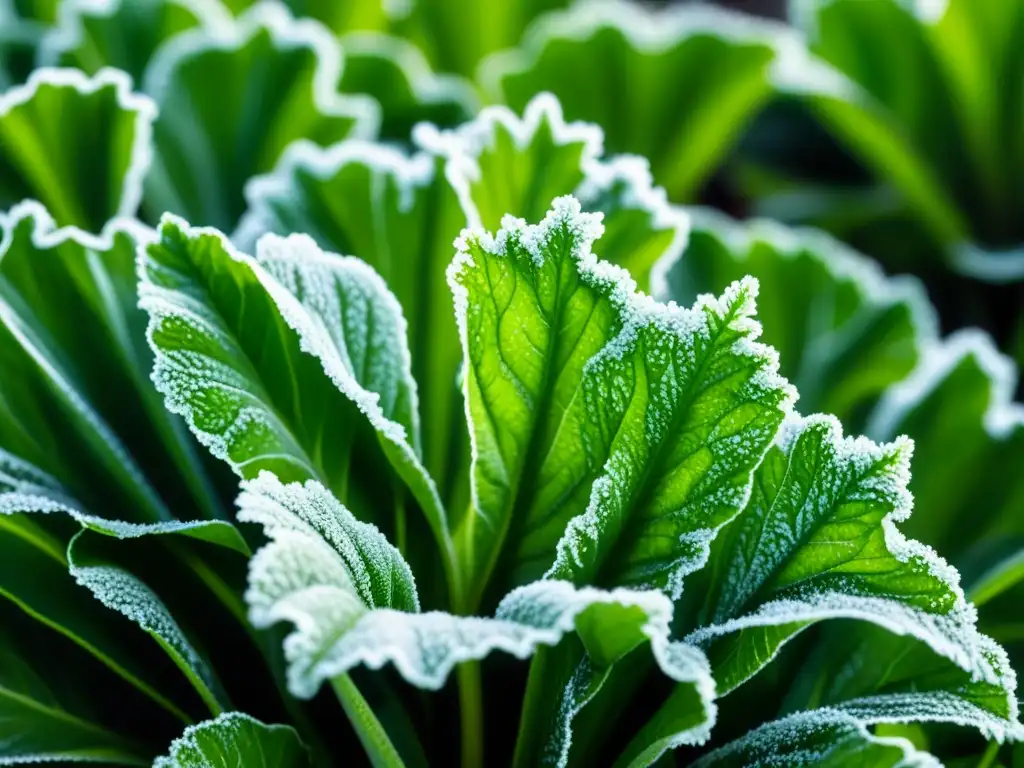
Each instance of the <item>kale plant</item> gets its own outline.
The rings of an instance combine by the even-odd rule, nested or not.
[[[812,58],[785,29],[713,9],[639,10],[625,3],[514,3],[492,16],[478,3],[221,3],[187,0],[0,2],[0,151],[0,765],[49,761],[153,766],[461,765],[938,765],[938,758],[994,761],[1021,737],[1015,673],[1022,441],[1013,365],[976,331],[941,339],[932,306],[915,279],[894,279],[828,236],[668,202],[693,199],[753,114]],[[565,61],[603,62],[609,71],[578,80]],[[610,95],[595,98],[584,86],[605,81]]]

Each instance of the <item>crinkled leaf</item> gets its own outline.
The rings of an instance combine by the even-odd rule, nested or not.
[[[233,238],[241,248],[252,248],[262,232],[286,234],[293,231],[309,233],[323,249],[360,258],[378,272],[399,301],[407,319],[413,372],[419,385],[422,406],[424,463],[438,481],[446,480],[462,430],[456,378],[461,356],[444,271],[452,256],[452,242],[466,222],[455,195],[446,183],[440,161],[421,153],[409,158],[391,147],[348,140],[325,151],[303,141],[290,146],[274,174],[255,180],[246,188],[251,207]]]
[[[144,339],[145,315],[136,305],[135,244],[152,240],[152,233],[130,220],[117,220],[104,229],[103,237],[95,238],[74,230],[56,230],[50,217],[35,203],[14,208],[6,218],[7,236],[0,244],[0,360],[0,445],[58,478],[79,499],[105,516],[129,520],[169,517],[168,506],[221,516],[221,506],[185,428],[164,410],[160,397],[147,377],[152,358]]]
[[[964,669],[909,635],[896,635],[882,627],[863,624],[844,626],[840,623],[826,630],[810,657],[802,660],[800,676],[787,695],[786,708],[833,706],[863,713],[875,722],[908,723],[949,723],[976,729],[987,737],[1000,741],[1020,737],[1019,708],[1015,693],[1016,679],[1005,652],[987,636],[979,639],[979,648],[988,662],[988,675]]]
[[[422,121],[441,126],[455,126],[471,118],[477,110],[478,100],[472,85],[466,80],[455,76],[434,74],[420,50],[403,39],[374,33],[350,33],[342,36],[340,42],[345,55],[345,66],[339,86],[342,92],[366,94],[376,99],[381,107],[380,140],[408,141],[414,125]]]
[[[280,4],[259,4],[237,21],[211,29],[195,29],[178,35],[158,52],[146,73],[143,89],[155,99],[161,113],[154,126],[155,159],[146,181],[146,209],[153,218],[169,210],[196,222],[229,230],[236,225],[244,209],[243,186],[250,176],[269,171],[290,142],[301,137],[326,145],[348,136],[366,136],[376,131],[379,118],[377,105],[364,97],[343,96],[336,91],[343,67],[340,47],[324,28],[310,20],[294,21]]]
[[[918,506],[928,514],[914,515],[904,527],[909,535],[922,539],[956,561],[971,548],[983,545],[985,541],[1024,534],[1021,516],[1016,512],[1024,501],[1024,476],[1020,471],[1024,457],[1024,406],[1012,400],[1017,376],[1013,362],[996,352],[990,338],[975,331],[962,331],[933,346],[909,378],[888,391],[869,421],[866,432],[876,439],[890,439],[897,434],[907,434],[915,440],[915,469],[909,485]]]
[[[103,70],[90,78],[76,70],[38,69],[24,86],[12,88],[0,95],[0,209],[26,199],[42,201],[60,226],[73,225],[96,233],[114,216],[134,214],[140,202],[142,177],[149,164],[149,143],[156,108],[148,98],[132,93],[130,78],[115,70]],[[57,128],[74,129],[70,135]]]
[[[567,11],[551,13],[537,20],[527,33],[521,47],[487,59],[481,69],[481,79],[493,98],[519,110],[538,92],[551,91],[559,98],[568,119],[593,121],[604,127],[609,151],[638,153],[651,161],[655,180],[667,189],[673,200],[692,200],[747,123],[773,94],[772,80],[778,51],[791,44],[780,26],[705,5],[651,10],[620,0],[607,0],[595,3],[580,3]]]
[[[346,501],[356,498],[362,515],[378,515],[370,498],[385,491],[373,474],[375,450],[360,432],[361,424],[373,427],[386,455],[414,492],[443,547],[447,524],[432,482],[421,466],[416,449],[416,397],[404,341],[404,323],[397,304],[378,277],[362,263],[321,252],[306,238],[264,240],[260,247],[260,262],[237,251],[216,231],[189,228],[176,218],[166,216],[160,228],[160,241],[140,252],[142,306],[150,313],[149,339],[157,355],[153,376],[171,411],[183,414],[198,438],[243,477],[253,478],[266,468],[286,481],[317,479]]]
[[[273,542],[265,547],[251,566],[248,600],[254,623],[267,624],[266,612],[271,610],[277,594],[295,588],[295,584],[273,583],[274,576],[304,574],[303,582],[311,587],[314,578],[353,591],[367,608],[387,608],[415,612],[420,608],[412,571],[401,555],[373,525],[361,522],[320,484],[314,481],[284,485],[271,473],[262,473],[256,480],[244,481],[239,502],[239,521],[261,524],[266,534]],[[279,563],[293,557],[292,571],[267,567],[264,563]]]
[[[391,662],[404,678],[418,687],[440,689],[457,663],[484,657],[498,649],[522,658],[531,655],[538,645],[556,646],[567,633],[575,632],[588,654],[588,667],[581,677],[591,676],[596,691],[612,666],[636,647],[649,644],[661,671],[691,693],[692,713],[680,738],[704,739],[714,715],[713,691],[704,658],[691,647],[668,640],[673,606],[661,593],[618,590],[577,589],[567,582],[538,582],[515,591],[504,598],[494,618],[462,617],[436,612],[420,614],[411,572],[398,553],[374,527],[359,522],[321,486],[315,483],[283,485],[268,473],[256,480],[246,482],[239,500],[240,520],[261,523],[272,541],[252,559],[247,597],[252,623],[262,628],[285,620],[295,626],[283,645],[289,665],[289,687],[296,696],[311,697],[323,682],[362,664],[375,669]],[[570,697],[557,715],[556,740],[545,746],[553,761],[563,765],[569,753],[571,719],[585,700],[574,703]]]
[[[879,446],[865,439],[844,438],[837,422],[825,416],[789,422],[755,474],[753,491],[747,507],[712,544],[702,626],[689,636],[690,641],[708,646],[719,685],[724,693],[736,688],[772,660],[786,641],[812,623],[831,618],[854,618],[875,622],[894,632],[915,637],[981,679],[1000,682],[1000,675],[989,657],[988,642],[975,628],[976,614],[963,597],[957,573],[926,546],[906,539],[895,524],[910,515],[912,499],[907,490],[911,445],[906,439]]]
[[[290,727],[282,725],[266,725],[243,712],[230,712],[186,729],[182,736],[172,741],[167,755],[157,758],[153,768],[233,768],[237,766],[260,768],[299,768],[309,765],[309,758],[296,732]]]
[[[757,284],[749,281],[732,285],[720,301],[705,296],[693,310],[659,304],[635,292],[627,274],[595,258],[590,247],[600,230],[599,218],[581,213],[577,201],[565,197],[537,227],[510,219],[496,236],[467,232],[450,272],[467,360],[467,411],[474,439],[473,508],[457,535],[468,582],[480,589],[501,556],[522,582],[547,570],[548,576],[586,583],[656,587],[678,597],[684,576],[702,565],[710,536],[738,511],[749,491],[750,474],[770,442],[793,393],[777,375],[772,352],[753,341],[760,329],[752,319]]]
[[[41,65],[75,67],[91,74],[106,66],[115,67],[128,73],[136,83],[141,83],[147,65],[160,45],[179,33],[196,27],[223,24],[228,20],[217,3],[207,3],[200,0],[73,0],[68,0],[59,6],[57,25],[49,29],[41,41],[38,59]]]
[[[922,357],[921,348],[936,336],[934,314],[919,284],[909,279],[887,279],[872,262],[824,235],[801,230],[788,230],[765,221],[740,224],[707,210],[691,211],[692,227],[687,245],[679,259],[661,261],[653,278],[656,297],[687,304],[703,293],[721,291],[731,282],[747,274],[755,276],[761,285],[757,310],[764,328],[764,340],[779,352],[781,370],[800,392],[800,407],[806,414],[818,411],[835,414],[851,431],[862,424],[888,387],[904,378]]]
[[[471,122],[452,132],[439,134],[424,125],[416,135],[430,150],[447,158],[446,174],[459,196],[470,226],[497,230],[506,214],[533,221],[542,219],[552,199],[568,193],[577,197],[585,210],[604,213],[601,258],[628,269],[645,288],[649,270],[659,258],[673,259],[685,244],[687,217],[680,209],[667,203],[663,189],[653,189],[645,159],[629,156],[602,159],[604,136],[600,126],[588,123],[565,123],[559,101],[550,94],[540,94],[524,106],[522,118],[503,107],[487,107]]]
[[[852,714],[838,709],[825,708],[796,714],[769,723],[706,755],[694,764],[700,768],[761,765],[798,768],[805,765],[869,768],[938,768],[941,764],[930,754],[919,751],[906,739],[873,735],[866,722]]]

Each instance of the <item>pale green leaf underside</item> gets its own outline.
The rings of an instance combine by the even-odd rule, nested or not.
[[[600,232],[599,218],[580,213],[577,201],[563,197],[538,227],[509,219],[496,237],[469,232],[460,242],[460,254],[450,271],[467,356],[467,410],[474,439],[474,512],[463,525],[458,541],[471,583],[487,576],[503,553],[508,565],[522,569],[517,582],[543,574],[582,583],[658,587],[677,597],[685,574],[699,567],[712,532],[737,512],[748,491],[750,474],[771,439],[792,394],[776,373],[772,352],[753,341],[760,329],[752,319],[756,282],[733,285],[720,301],[706,297],[692,310],[657,303],[634,292],[629,276],[592,256],[591,244]]]
[[[912,501],[907,489],[911,446],[907,440],[879,446],[863,438],[844,438],[837,421],[821,416],[790,420],[756,472],[749,504],[712,544],[704,625],[689,636],[692,643],[709,644],[720,688],[729,692],[771,661],[783,643],[812,622],[832,618],[854,618],[875,622],[897,633],[913,635],[976,676],[997,684],[1002,676],[989,659],[987,641],[976,631],[976,611],[966,603],[955,571],[926,546],[906,539],[894,525],[909,515]]]
[[[157,758],[153,764],[154,768],[234,768],[241,766],[256,768],[299,768],[309,765],[309,758],[296,732],[290,727],[282,725],[267,725],[246,714],[239,712],[228,712],[208,721],[187,728],[183,735],[172,742],[167,755]]]

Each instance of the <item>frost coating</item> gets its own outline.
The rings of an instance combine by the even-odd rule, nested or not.
[[[339,117],[352,117],[355,121],[353,138],[367,138],[376,134],[380,121],[379,107],[374,100],[358,95],[342,95],[336,91],[343,69],[343,53],[337,41],[324,26],[310,19],[293,19],[283,5],[276,3],[259,3],[230,24],[191,30],[176,36],[159,50],[145,73],[143,90],[158,103],[162,101],[177,68],[187,59],[200,56],[207,51],[231,51],[243,49],[260,31],[266,31],[277,46],[283,49],[302,47],[313,51],[318,62],[313,82],[313,101],[322,114]]]
[[[131,78],[119,70],[104,68],[90,78],[79,70],[43,67],[33,71],[25,84],[11,88],[0,94],[0,121],[18,107],[31,101],[40,89],[49,87],[71,90],[82,96],[89,96],[107,88],[114,88],[117,106],[135,115],[132,145],[120,192],[120,201],[113,215],[117,217],[132,217],[139,208],[143,191],[143,181],[152,161],[152,132],[157,113],[156,104],[147,96],[133,92]]]
[[[265,581],[290,570],[281,567],[280,558],[307,550],[301,567],[313,576],[322,568],[322,583],[333,583],[327,574],[336,574],[335,584],[343,588],[352,588],[367,608],[393,607],[402,610],[419,611],[419,602],[412,572],[399,553],[373,525],[359,521],[321,485],[314,481],[284,485],[270,472],[262,472],[257,479],[243,482],[238,504],[240,521],[260,524],[273,543],[263,548],[251,564],[250,587],[247,597],[254,623],[265,624],[267,610],[273,602],[267,595],[281,592]]]
[[[482,157],[494,152],[500,135],[510,136],[517,150],[524,151],[535,141],[543,129],[550,131],[553,144],[560,149],[580,145],[579,172],[582,178],[572,194],[579,199],[583,208],[588,209],[620,185],[624,191],[618,203],[625,208],[645,211],[650,217],[652,229],[672,231],[671,241],[661,258],[676,259],[686,246],[689,217],[681,207],[670,204],[663,189],[654,187],[647,161],[643,158],[625,155],[601,160],[604,149],[604,137],[600,126],[590,123],[565,121],[558,98],[549,93],[540,93],[528,103],[521,118],[503,105],[483,108],[474,120],[452,131],[440,132],[431,125],[420,124],[414,132],[414,141],[435,155],[446,158],[446,179],[456,192],[471,229],[483,227],[475,195],[484,193],[473,188],[483,180]]]
[[[884,765],[881,760],[887,758],[890,766],[904,768],[940,768],[941,763],[928,753],[917,751],[908,739],[876,736],[867,727],[872,723],[836,708],[823,708],[799,713],[765,724],[742,737],[705,755],[694,764],[694,768],[710,768],[714,766],[770,766],[781,768],[833,764],[829,761],[834,758],[837,764],[848,765],[861,764]]]
[[[689,634],[687,641],[704,646],[733,633],[728,673],[716,668],[728,692],[769,662],[788,639],[812,623],[831,618],[853,618],[876,623],[897,634],[913,636],[966,671],[974,679],[998,686],[1006,693],[1012,722],[1016,720],[1016,679],[1003,650],[977,630],[977,613],[964,597],[957,572],[928,547],[905,537],[895,525],[909,516],[913,502],[908,490],[911,443],[905,438],[880,446],[864,438],[844,438],[839,423],[829,416],[793,417],[785,424],[755,478],[756,491],[748,506],[712,548],[714,583],[707,607],[712,623]],[[756,628],[771,628],[775,634],[757,634]]]
[[[187,727],[182,735],[174,740],[168,748],[168,754],[155,760],[152,768],[206,768],[223,765],[251,766],[261,765],[267,768],[289,768],[307,764],[304,748],[293,728],[281,725],[266,725],[247,714],[240,712],[226,712],[211,720]]]

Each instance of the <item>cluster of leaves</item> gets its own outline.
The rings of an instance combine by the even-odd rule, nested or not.
[[[827,236],[675,205],[693,200],[756,112],[781,93],[854,121],[848,86],[789,29],[704,7],[651,12],[622,2],[481,2],[225,3],[191,0],[0,0],[0,168],[0,764],[48,760],[173,766],[490,763],[646,765],[673,756],[700,765],[935,765],[931,754],[989,760],[1021,734],[1013,668],[1024,557],[1024,408],[1012,402],[1016,368],[978,331],[940,338],[934,313],[917,281],[892,278]]]

